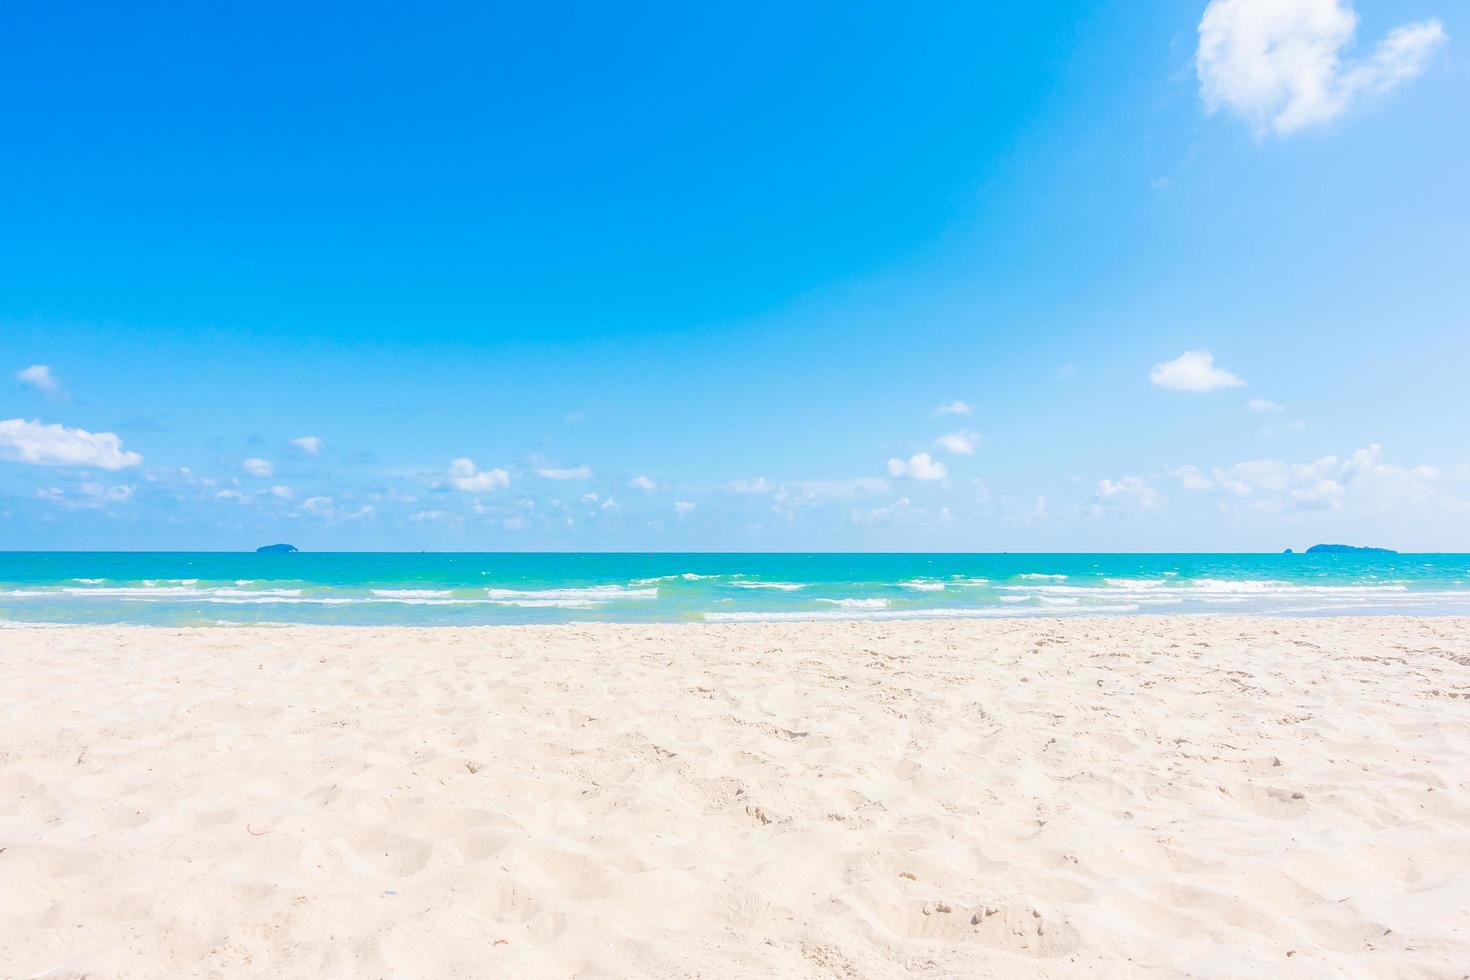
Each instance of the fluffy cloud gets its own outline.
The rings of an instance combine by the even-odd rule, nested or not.
[[[592,472],[588,466],[582,465],[577,467],[565,468],[539,468],[535,470],[537,475],[546,479],[561,480],[586,480],[591,478]]]
[[[324,517],[331,516],[335,510],[333,498],[326,496],[314,496],[303,501],[301,505],[302,511],[313,516]]]
[[[48,365],[36,364],[28,367],[18,372],[15,377],[20,383],[31,387],[50,398],[66,401],[67,393]]]
[[[323,440],[316,436],[308,435],[300,437],[291,440],[291,443],[303,452],[311,456],[319,456],[325,446]]]
[[[1116,481],[1105,479],[1098,482],[1090,507],[1093,513],[1101,513],[1104,509],[1123,507],[1150,510],[1157,506],[1159,498],[1157,491],[1148,484],[1143,478],[1135,476],[1126,476]]]
[[[696,508],[696,503],[689,501],[676,501],[673,505],[674,510],[678,515],[683,516],[693,512]]]
[[[1175,359],[1155,365],[1148,376],[1153,384],[1174,390],[1196,392],[1208,392],[1222,388],[1246,385],[1244,380],[1229,371],[1214,366],[1213,355],[1205,351],[1187,351]]]
[[[260,458],[250,458],[242,461],[242,467],[248,474],[258,477],[266,477],[272,475],[273,469],[271,462]]]
[[[936,440],[939,446],[951,453],[961,455],[973,455],[979,443],[979,434],[965,429],[961,429],[941,436]]]
[[[1239,498],[1255,510],[1270,512],[1334,510],[1350,507],[1371,511],[1444,510],[1460,513],[1470,511],[1470,503],[1457,495],[1454,477],[1431,465],[1407,467],[1383,462],[1381,445],[1372,444],[1343,459],[1331,454],[1308,463],[1292,463],[1275,459],[1252,460],[1213,468],[1208,474],[1192,466],[1180,467],[1171,473],[1186,489],[1217,494],[1223,498]]]
[[[1274,413],[1283,411],[1285,407],[1280,404],[1266,399],[1258,398],[1252,398],[1247,403],[1247,407],[1249,411],[1257,413]]]
[[[630,488],[646,491],[646,492],[656,490],[656,485],[654,481],[645,475],[639,475],[630,480],[627,485]]]
[[[93,433],[83,430],[15,418],[0,421],[0,459],[37,465],[89,467],[110,470],[118,470],[140,465],[144,458],[137,453],[123,450],[118,435],[109,432]]]
[[[968,416],[973,413],[972,407],[968,404],[959,400],[955,400],[947,404],[939,406],[936,410],[936,414],[943,415],[957,415]]]
[[[1365,60],[1344,61],[1341,54],[1356,34],[1357,16],[1346,0],[1211,0],[1199,25],[1196,67],[1206,110],[1211,113],[1224,109],[1246,118],[1260,135],[1273,130],[1281,135],[1330,120],[1346,111],[1361,96],[1389,91],[1423,71],[1433,51],[1444,42],[1446,35],[1437,19],[1406,24],[1389,32]]]
[[[944,479],[947,475],[947,470],[943,463],[933,460],[929,453],[922,452],[914,454],[908,461],[892,457],[887,463],[889,475],[895,477],[906,477],[923,481],[935,481]]]
[[[485,492],[509,485],[509,474],[505,469],[495,468],[481,472],[471,458],[457,458],[451,462],[448,471],[450,483],[459,490],[475,493]]]

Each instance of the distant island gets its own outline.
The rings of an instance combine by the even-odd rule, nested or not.
[[[256,549],[256,553],[263,554],[280,554],[297,552],[299,549],[292,544],[278,543],[260,547]]]
[[[1348,553],[1371,554],[1397,554],[1395,550],[1375,547],[1365,547],[1337,544],[1317,544],[1307,548],[1305,554],[1339,554]],[[1294,554],[1293,550],[1289,548],[1283,553]]]

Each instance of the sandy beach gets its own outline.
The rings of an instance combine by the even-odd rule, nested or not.
[[[1470,972],[1470,619],[1174,617],[1010,621],[393,629],[299,628],[0,630],[0,975],[7,977],[614,977],[1073,977],[1462,977]]]

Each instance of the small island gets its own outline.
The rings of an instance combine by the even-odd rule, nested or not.
[[[281,554],[297,552],[299,549],[293,545],[284,543],[280,543],[258,547],[255,553],[262,554]]]
[[[1372,547],[1365,547],[1337,544],[1316,544],[1306,550],[1305,554],[1342,554],[1346,553],[1369,554],[1397,554],[1397,552],[1391,549]]]

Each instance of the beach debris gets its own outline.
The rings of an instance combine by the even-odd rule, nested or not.
[[[898,873],[899,877],[907,879],[911,881],[916,881],[917,877],[914,873],[906,871],[902,871]]]
[[[767,825],[772,822],[772,818],[759,806],[746,806],[746,813],[762,824]]]
[[[257,837],[266,835],[269,831],[269,828],[258,831],[254,830],[251,823],[247,822],[245,828],[250,835]]]
[[[493,946],[505,945],[509,944],[509,940],[502,938],[498,938],[493,942]]]

